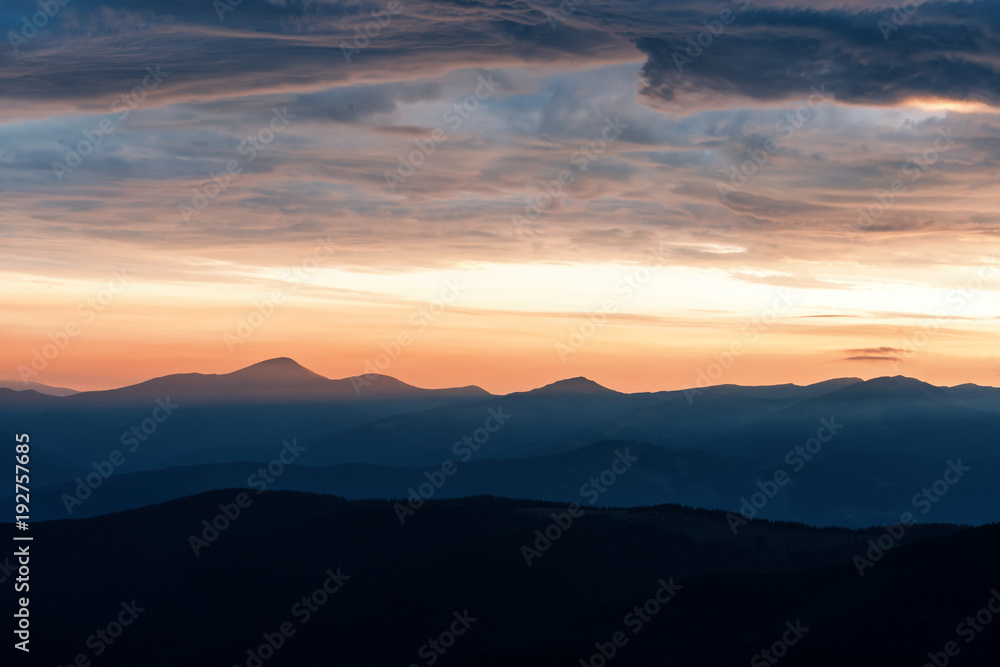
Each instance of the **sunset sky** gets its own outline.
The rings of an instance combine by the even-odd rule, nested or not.
[[[110,388],[174,372],[226,373],[270,357],[287,356],[331,378],[378,371],[422,387],[477,384],[499,394],[582,375],[621,391],[676,389],[704,383],[805,383],[845,376],[907,375],[938,384],[1000,384],[1000,75],[1000,2],[925,2],[909,14],[874,2],[537,0],[336,2],[185,0],[53,1],[42,22],[36,2],[5,2],[0,15],[0,309],[3,332],[0,377],[82,389]]]

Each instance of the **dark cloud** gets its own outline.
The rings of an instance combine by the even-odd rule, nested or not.
[[[277,2],[245,0],[220,18],[209,0],[187,0],[166,5],[148,0],[74,0],[15,53],[9,48],[0,50],[0,96],[22,101],[74,101],[84,104],[131,87],[146,65],[157,63],[174,73],[171,96],[224,97],[276,89],[317,87],[429,74],[463,66],[619,62],[630,55],[645,56],[643,96],[655,104],[678,104],[689,98],[741,96],[767,102],[806,97],[813,86],[824,86],[838,101],[888,105],[913,96],[1000,103],[1000,80],[995,74],[1000,58],[1000,4],[993,2],[928,2],[896,27],[890,10],[759,7],[746,1],[691,0],[667,3],[588,0],[560,21],[549,20],[559,6],[557,2],[400,0],[401,10],[369,37],[361,37],[362,49],[346,59],[342,46],[355,47],[355,37],[385,5],[373,2]],[[38,9],[34,2],[10,2],[0,17],[13,29]],[[725,10],[736,12],[718,36],[706,32],[705,22],[716,22]],[[878,22],[898,28],[884,38]]]
[[[587,0],[562,21],[549,22],[558,0],[399,0],[403,8],[349,63],[341,50],[385,3],[244,0],[220,20],[210,0],[176,2],[73,0],[15,56],[8,47],[0,53],[0,190],[10,194],[0,212],[62,225],[61,236],[133,237],[177,225],[177,208],[239,153],[243,142],[268,122],[272,108],[286,106],[296,121],[252,161],[185,233],[215,244],[234,234],[260,239],[272,223],[271,244],[300,240],[300,221],[320,221],[375,249],[391,238],[401,254],[435,266],[457,258],[631,261],[652,236],[669,240],[679,261],[731,270],[742,282],[852,291],[865,281],[816,273],[814,262],[847,259],[847,267],[876,265],[885,258],[890,240],[895,266],[935,263],[939,234],[996,235],[991,176],[1000,157],[995,117],[827,105],[791,137],[782,136],[780,120],[807,98],[811,84],[824,85],[840,99],[885,101],[927,90],[969,100],[994,89],[996,12],[984,2],[962,3],[968,18],[960,20],[942,3],[928,2],[886,41],[877,28],[878,13],[869,8],[846,9],[833,0],[796,8],[793,0],[754,2],[678,76],[670,51],[705,29],[703,22],[743,3],[726,0],[633,1]],[[59,181],[52,167],[109,113],[112,100],[140,82],[146,66],[159,64],[170,75],[72,174]],[[961,139],[862,233],[857,224],[859,208],[873,205],[873,188],[887,189],[913,154],[919,154],[952,124]],[[564,195],[532,223],[530,243],[513,235],[511,218],[566,168],[575,176]],[[477,76],[489,72],[505,83],[454,131],[442,114],[475,91]],[[776,135],[781,145],[753,175],[722,199],[717,185],[730,183],[732,169]],[[386,180],[437,126],[449,135],[413,173],[390,190]],[[620,115],[628,128],[581,173],[573,157],[599,137],[608,119]],[[13,26],[36,4],[18,1],[0,8],[0,25]],[[663,105],[720,97],[725,104],[663,114]],[[948,261],[967,261],[964,249]]]
[[[880,361],[899,362],[903,361],[901,355],[906,351],[900,348],[881,346],[883,347],[862,348],[846,350],[844,351],[851,355],[842,359],[848,361]]]
[[[1000,4],[980,1],[964,3],[926,2],[915,13],[893,23],[893,11],[750,8],[736,16],[717,37],[697,23],[679,23],[660,34],[640,37],[636,44],[649,58],[642,72],[650,86],[643,93],[653,101],[679,104],[688,96],[741,96],[769,102],[804,97],[821,85],[840,102],[871,104],[892,104],[911,97],[937,97],[994,104],[1000,102],[1000,82],[995,75],[1000,47]]]

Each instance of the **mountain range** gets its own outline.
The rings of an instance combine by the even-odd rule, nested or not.
[[[30,610],[35,642],[16,664],[278,667],[321,664],[486,667],[505,665],[627,666],[844,665],[944,664],[959,654],[963,665],[994,664],[1000,638],[983,616],[1000,596],[996,551],[1000,543],[1000,447],[1000,389],[970,385],[938,387],[906,377],[840,378],[810,385],[716,386],[693,390],[622,393],[580,377],[500,396],[474,386],[425,390],[382,375],[329,380],[284,357],[222,375],[180,373],[117,389],[55,395],[34,389],[0,388],[0,438],[30,435]],[[18,573],[20,556],[1,554],[0,580]]]
[[[280,489],[337,495],[347,498],[461,497],[478,494],[602,505],[631,506],[672,503],[816,525],[862,527],[894,521],[909,510],[921,521],[979,524],[1000,520],[1000,490],[991,482],[1000,470],[1000,450],[994,437],[1000,427],[1000,389],[973,385],[940,388],[908,377],[840,378],[810,385],[716,386],[700,389],[623,394],[584,378],[571,378],[528,391],[495,396],[476,386],[424,390],[383,375],[328,380],[287,358],[275,358],[225,375],[176,374],[117,389],[57,396],[0,388],[0,434],[31,433],[36,518],[47,519],[95,516],[229,487]],[[620,481],[599,492],[593,484],[623,450],[637,459]],[[969,470],[939,498],[919,495],[946,474],[951,463]],[[287,458],[271,482],[254,473],[281,456]],[[455,470],[439,485],[427,485],[449,461]],[[298,454],[288,462],[284,443],[293,443]]]

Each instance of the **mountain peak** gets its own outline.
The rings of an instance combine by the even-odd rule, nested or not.
[[[880,397],[893,396],[899,398],[930,397],[938,396],[945,390],[941,388],[919,380],[901,375],[895,376],[886,376],[875,378],[859,383],[852,384],[841,390],[852,396],[876,396]]]
[[[528,393],[543,394],[613,394],[620,393],[603,386],[587,378],[581,376],[562,380],[555,382],[533,390]]]
[[[823,387],[846,386],[859,383],[864,382],[863,378],[851,376],[849,377],[844,377],[834,378],[809,384],[807,387]]]
[[[286,357],[279,357],[260,362],[231,373],[230,376],[247,377],[269,380],[310,379],[326,379],[320,375],[309,370],[290,358]]]
[[[899,375],[894,376],[884,376],[867,380],[866,385],[891,388],[937,388],[933,385],[910,377]]]

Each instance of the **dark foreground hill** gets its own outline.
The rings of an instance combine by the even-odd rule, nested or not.
[[[94,665],[243,665],[545,665],[722,665],[773,664],[756,655],[766,649],[784,665],[921,665],[954,640],[963,665],[992,665],[1000,642],[1000,618],[976,631],[968,644],[955,626],[986,606],[1000,582],[1000,525],[967,529],[935,525],[909,529],[860,576],[852,557],[870,550],[869,539],[893,544],[883,528],[865,532],[754,522],[732,533],[723,513],[666,506],[617,510],[590,510],[572,519],[566,505],[483,497],[431,502],[404,516],[387,501],[354,501],[286,492],[247,495],[236,519],[221,518],[246,491],[223,490],[120,514],[83,520],[42,523],[32,527],[32,664],[69,665],[82,653]],[[218,534],[207,531],[203,521],[218,524]]]

